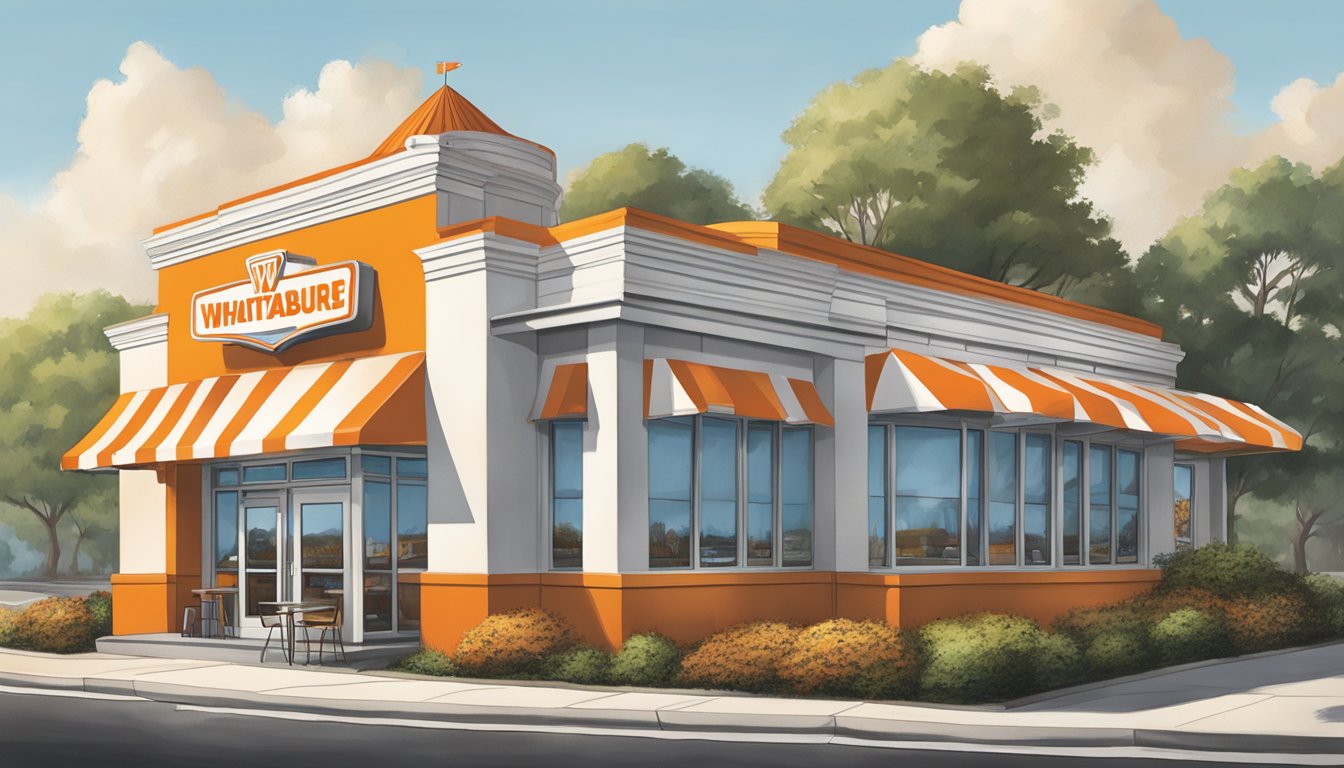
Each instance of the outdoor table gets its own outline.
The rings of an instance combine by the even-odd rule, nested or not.
[[[260,601],[259,605],[275,607],[275,614],[284,617],[286,634],[287,658],[288,664],[292,666],[295,652],[295,616],[304,613],[316,613],[336,610],[335,606],[329,603],[308,600],[306,601]]]
[[[218,629],[217,637],[228,637],[228,624],[224,598],[228,596],[236,596],[239,592],[238,587],[211,587],[209,588],[192,589],[191,592],[200,598],[203,606],[208,598],[215,606],[215,619]],[[199,619],[202,625],[202,637],[204,637],[204,616]]]

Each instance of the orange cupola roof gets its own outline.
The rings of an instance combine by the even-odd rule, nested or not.
[[[367,159],[371,160],[389,156],[404,149],[407,138],[417,135],[435,135],[455,131],[471,131],[489,133],[511,137],[534,145],[553,155],[550,149],[507,132],[462,95],[445,84],[433,94],[414,111],[380,144]]]
[[[510,134],[454,89],[444,84],[414,111],[366,157],[273,187],[221,204],[214,210],[154,228],[152,232],[156,234],[209,216],[223,209],[337,174],[371,162],[392,156],[405,149],[406,139],[416,135],[435,135],[457,131],[470,131],[496,134],[518,140],[539,148],[554,157],[555,153],[544,145]]]

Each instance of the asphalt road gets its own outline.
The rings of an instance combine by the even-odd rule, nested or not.
[[[174,705],[136,700],[109,700],[0,692],[0,765],[9,768],[84,766],[178,766],[194,768],[273,766],[284,768],[402,765],[415,766],[572,766],[725,767],[762,765],[777,768],[832,766],[913,766],[935,768],[939,766],[1060,768],[1092,762],[1111,768],[1148,765],[1172,768],[1172,760],[1115,757],[1088,759],[1083,757],[929,751],[839,745],[724,742],[525,732],[472,731],[298,720],[177,709]],[[1180,761],[1182,767],[1216,764]]]

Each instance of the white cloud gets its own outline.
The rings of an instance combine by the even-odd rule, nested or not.
[[[963,0],[957,20],[928,29],[919,39],[915,59],[922,67],[947,69],[966,59],[987,65],[1000,85],[1039,85],[1047,100],[1059,106],[1062,114],[1050,123],[1097,151],[1098,163],[1090,172],[1082,191],[1115,220],[1115,235],[1136,256],[1180,217],[1197,211],[1205,195],[1226,181],[1230,170],[1278,153],[1319,166],[1337,161],[1344,152],[1344,132],[1330,129],[1344,117],[1344,79],[1325,89],[1311,81],[1297,81],[1282,91],[1272,105],[1282,122],[1255,136],[1236,135],[1231,123],[1235,71],[1232,63],[1205,40],[1182,38],[1174,22],[1150,0]]]
[[[87,114],[78,131],[78,150],[69,165],[52,179],[48,196],[33,206],[23,206],[11,198],[0,197],[0,250],[13,278],[0,284],[0,304],[9,313],[23,313],[39,294],[53,290],[87,290],[101,286],[140,301],[154,299],[154,278],[139,242],[153,227],[213,209],[217,204],[366,156],[421,100],[421,71],[376,60],[359,62],[331,61],[320,72],[316,90],[297,89],[284,98],[282,119],[276,123],[232,100],[206,70],[179,68],[146,43],[132,44],[120,66],[121,80],[96,82],[88,94]]]

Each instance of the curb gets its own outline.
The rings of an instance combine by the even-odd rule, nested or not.
[[[670,710],[572,709],[451,704],[431,702],[384,702],[290,696],[137,681],[133,675],[121,678],[104,675],[96,678],[50,676],[0,672],[0,684],[42,689],[125,695],[167,704],[302,712],[333,716],[362,716],[482,724],[643,730],[809,736],[816,738],[839,737],[882,742],[932,742],[1025,747],[1143,747],[1211,752],[1338,754],[1344,752],[1344,737],[1205,733],[1135,728],[1116,728],[968,725],[849,716],[843,711],[833,715],[732,714]]]

